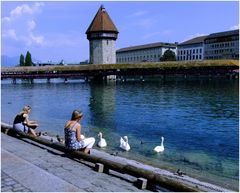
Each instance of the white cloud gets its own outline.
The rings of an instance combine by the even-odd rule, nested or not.
[[[6,23],[11,21],[10,17],[6,17],[2,18],[2,23]]]
[[[35,21],[35,15],[40,13],[44,4],[45,3],[40,3],[36,2],[32,5],[28,4],[23,4],[13,9],[9,12],[9,16],[4,17],[0,20],[2,20],[2,37],[17,41],[17,42],[25,44],[23,45],[25,46],[29,46],[34,44],[41,45],[43,44],[44,39],[43,35],[34,35],[37,33],[33,31],[35,30],[37,25]]]
[[[230,26],[230,30],[234,30],[239,29],[239,24],[231,27]]]
[[[25,14],[29,14],[32,15],[36,13],[38,13],[42,10],[39,8],[45,4],[43,3],[39,3],[35,2],[33,6],[29,6],[28,4],[24,4],[20,6],[18,6],[10,12],[10,17],[12,18],[16,17],[20,17]]]
[[[23,6],[18,6],[10,12],[10,16],[13,18],[16,17],[20,17],[24,14],[26,13],[28,14],[32,14],[33,12],[33,11],[30,7],[29,5],[25,4],[21,5]]]
[[[14,29],[9,29],[7,30],[2,30],[2,37],[9,38],[16,40],[17,40],[17,38],[16,33]]]
[[[129,15],[129,17],[137,17],[142,16],[148,13],[145,11],[138,11],[136,12],[135,12]]]
[[[28,31],[31,31],[35,28],[36,24],[33,20],[27,22],[28,27]]]
[[[40,35],[41,36],[37,36],[31,33],[30,35],[31,41],[31,43],[35,43],[41,45],[43,45],[44,41],[44,37]]]

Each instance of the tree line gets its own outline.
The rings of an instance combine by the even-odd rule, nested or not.
[[[21,53],[20,58],[19,65],[22,66],[31,66],[35,65],[33,64],[31,55],[29,51],[28,50],[24,59],[24,55],[22,54]]]

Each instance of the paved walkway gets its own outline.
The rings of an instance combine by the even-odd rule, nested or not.
[[[1,191],[4,192],[30,192],[30,190],[22,185],[11,177],[5,173],[6,172],[1,171]]]
[[[117,174],[113,172],[109,174],[102,173],[98,173],[93,170],[94,165],[91,163],[78,160],[73,160],[65,156],[64,153],[37,143],[27,139],[19,139],[11,137],[1,133],[1,191],[16,192],[27,192],[73,192],[108,192],[112,191],[117,192],[139,192],[143,191],[132,185],[136,178],[127,175]]]

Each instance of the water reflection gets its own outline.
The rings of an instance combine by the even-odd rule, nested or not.
[[[238,180],[239,142],[238,138],[239,134],[238,128],[239,122],[238,116],[239,102],[239,85],[238,81],[218,81],[200,80],[198,81],[177,81],[165,82],[161,81],[151,82],[129,82],[119,83],[111,82],[100,84],[95,83],[41,84],[34,84],[2,85],[2,120],[11,122],[15,114],[21,109],[23,105],[28,104],[34,108],[31,115],[34,119],[39,120],[41,127],[53,133],[62,134],[64,123],[70,116],[73,109],[80,109],[84,112],[83,129],[89,135],[96,137],[100,130],[109,144],[105,151],[120,151],[119,155],[136,159],[158,166],[174,170],[179,167],[189,174],[206,179],[215,181],[219,184],[223,184],[227,183],[236,188]],[[131,151],[126,153],[119,150],[119,142],[120,136],[128,135]],[[165,137],[165,152],[160,154],[155,154],[152,150],[155,146],[160,144],[161,135]],[[141,144],[141,140],[149,143]]]
[[[108,83],[92,83],[88,86],[90,86],[90,96],[89,109],[91,113],[90,117],[92,126],[93,125],[97,125],[101,128],[105,128],[107,127],[109,129],[114,128],[115,123],[115,119],[114,117],[115,113],[116,99],[116,83],[114,82],[110,82]]]

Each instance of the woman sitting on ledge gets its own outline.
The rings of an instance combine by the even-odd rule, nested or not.
[[[31,107],[29,106],[24,106],[23,110],[18,114],[16,116],[13,123],[13,129],[18,132],[23,132],[32,134],[33,136],[37,136],[35,131],[33,130],[35,129],[39,126],[38,125],[35,121],[30,121],[28,116],[31,110]]]
[[[83,116],[83,114],[81,111],[75,110],[74,110],[72,114],[71,120],[67,121],[64,128],[65,138],[65,145],[67,149],[72,150],[83,150],[85,154],[86,153],[90,154],[90,150],[93,146],[95,142],[95,140],[93,137],[87,138],[83,138],[83,136],[81,136],[81,127],[80,123],[79,123]]]

